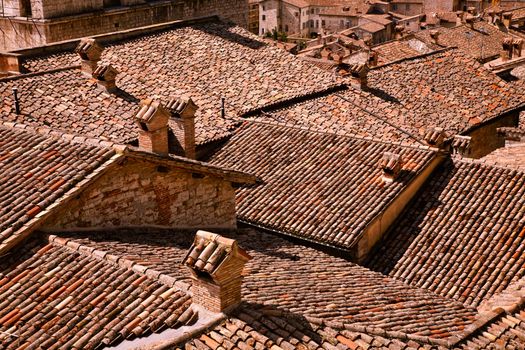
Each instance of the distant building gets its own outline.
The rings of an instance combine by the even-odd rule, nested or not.
[[[38,46],[71,39],[101,34],[172,21],[213,15],[217,15],[235,22],[244,28],[248,26],[248,0],[169,1],[123,0],[76,0],[72,1],[52,0],[3,0],[0,5],[1,16],[0,21],[1,38],[0,45],[0,50],[11,50],[20,48]]]

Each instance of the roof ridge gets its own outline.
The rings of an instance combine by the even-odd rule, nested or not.
[[[481,159],[466,158],[459,156],[455,155],[451,155],[452,162],[458,162],[466,164],[476,164],[487,167],[513,171],[520,173],[525,175],[525,169],[519,169],[508,164],[504,164],[496,163],[492,161],[486,159],[480,158]]]
[[[409,148],[414,149],[425,151],[432,151],[436,152],[439,150],[437,148],[433,148],[429,146],[421,144],[422,145],[405,144],[401,142],[397,142],[387,141],[370,137],[365,137],[357,135],[347,134],[339,134],[327,131],[320,130],[313,127],[307,127],[303,126],[291,125],[287,123],[279,123],[268,121],[263,120],[243,119],[243,124],[261,124],[266,126],[270,126],[296,130],[329,136],[333,136],[361,141],[371,142],[380,144],[397,146],[405,148]],[[234,132],[238,132],[242,128],[242,124],[241,126]]]
[[[455,50],[458,48],[454,46],[450,46],[445,48],[433,51],[415,56],[407,57],[392,61],[385,64],[376,66],[374,67],[370,67],[370,70],[378,70],[389,66],[407,61],[413,61],[418,59],[425,58],[429,56],[436,55],[449,51]]]
[[[89,257],[126,269],[131,270],[152,280],[154,280],[171,288],[178,288],[182,291],[190,295],[193,295],[190,291],[190,284],[182,282],[174,277],[168,275],[154,269],[135,262],[124,257],[112,254],[106,251],[101,250],[76,242],[74,238],[65,238],[52,234],[48,234],[48,242],[54,245],[63,247]]]

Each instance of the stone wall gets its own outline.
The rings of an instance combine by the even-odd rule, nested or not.
[[[91,229],[117,227],[150,226],[157,226],[187,229],[215,229],[236,227],[235,204],[235,191],[230,182],[214,177],[195,174],[183,169],[169,168],[138,160],[126,159],[124,163],[113,168],[92,184],[78,197],[72,200],[67,209],[58,213],[48,221],[44,229],[49,230],[80,229]]]
[[[205,0],[171,1],[142,4],[142,0],[119,0],[120,4],[129,6],[104,10],[103,0],[33,0],[33,18],[0,18],[0,51],[5,51],[44,45],[55,42],[119,31],[173,21],[218,15],[225,19],[230,20],[243,27],[247,28],[248,22],[248,0]],[[20,0],[5,0],[10,2],[11,11],[18,12]]]
[[[468,133],[471,138],[471,153],[469,154],[469,158],[480,158],[488,154],[497,149],[505,146],[505,138],[497,133],[497,129],[501,127],[513,127],[518,126],[519,112],[514,112],[498,118],[493,121],[479,127]]]

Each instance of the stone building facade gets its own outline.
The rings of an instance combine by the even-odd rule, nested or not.
[[[230,182],[224,180],[219,177],[155,163],[150,161],[128,158],[121,164],[109,170],[100,178],[70,202],[64,210],[58,211],[45,225],[45,230],[70,229],[92,229],[97,228],[151,226],[160,227],[174,227],[185,229],[199,227],[213,229],[236,227],[235,204],[235,190]]]
[[[214,15],[230,20],[243,27],[248,27],[248,0],[189,0],[179,1],[109,0],[5,0],[1,9],[0,28],[2,32],[0,43],[0,50],[12,50],[20,48],[31,47],[82,37],[107,33],[178,20],[196,18]]]

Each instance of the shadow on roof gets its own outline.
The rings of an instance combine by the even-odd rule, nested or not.
[[[212,24],[197,24],[190,26],[192,29],[199,30],[213,36],[217,36],[225,40],[253,49],[259,49],[267,45],[260,41],[251,38],[247,36],[239,35],[231,30],[236,27],[234,24],[221,22],[220,24],[210,23]]]

